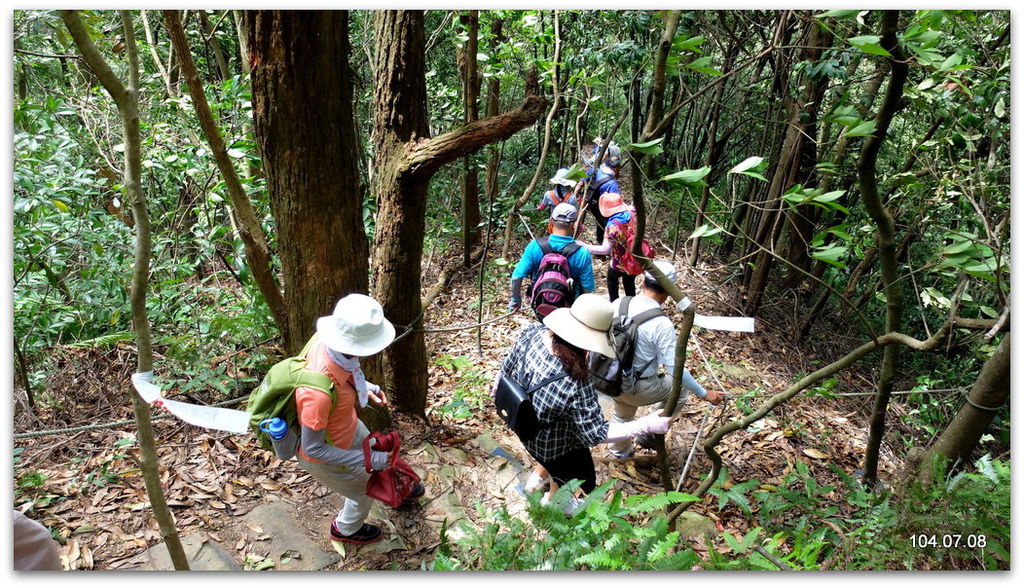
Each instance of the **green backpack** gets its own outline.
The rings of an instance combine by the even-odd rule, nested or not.
[[[263,420],[275,417],[282,418],[292,431],[297,431],[297,412],[294,399],[294,392],[297,387],[304,386],[320,390],[329,396],[333,405],[336,401],[336,396],[331,379],[326,375],[306,370],[306,355],[316,337],[314,336],[304,347],[298,356],[288,358],[277,363],[270,369],[259,386],[253,390],[248,399],[247,410],[250,416],[249,423],[261,447],[273,451],[272,441],[269,433],[261,430],[259,425]]]

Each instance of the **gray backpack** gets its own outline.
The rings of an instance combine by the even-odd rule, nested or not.
[[[613,319],[609,334],[615,354],[613,359],[598,353],[590,353],[590,367],[591,379],[595,389],[613,398],[622,394],[624,377],[633,379],[645,370],[656,358],[652,358],[646,365],[634,369],[634,361],[637,329],[644,322],[664,314],[660,308],[649,309],[633,317],[628,317],[628,307],[633,297],[625,296],[620,301],[618,312]]]

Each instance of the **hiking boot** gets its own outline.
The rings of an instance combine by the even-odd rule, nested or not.
[[[536,473],[536,471],[531,471],[530,475],[524,485],[524,490],[526,493],[530,493],[541,490],[547,486],[549,478],[546,476],[541,476]]]
[[[380,528],[374,525],[365,523],[354,533],[347,535],[341,533],[338,529],[336,521],[332,521],[330,529],[330,537],[332,541],[357,544],[367,544],[375,542],[382,538],[382,532]]]
[[[654,437],[655,436],[649,433],[645,433],[636,437],[635,440],[636,445],[642,448],[651,450],[656,452],[656,447]]]

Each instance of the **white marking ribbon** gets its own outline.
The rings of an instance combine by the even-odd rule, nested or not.
[[[754,318],[750,317],[730,317],[708,316],[695,313],[694,320],[694,325],[707,329],[736,332],[749,332],[751,333],[755,331]],[[676,307],[679,312],[686,310],[692,303],[688,297],[685,297],[677,303]]]
[[[136,392],[148,403],[162,407],[182,420],[190,424],[201,427],[226,431],[234,433],[245,433],[249,431],[249,414],[244,411],[215,407],[196,405],[168,399],[162,397],[160,388],[152,383],[153,371],[132,374],[131,380]]]

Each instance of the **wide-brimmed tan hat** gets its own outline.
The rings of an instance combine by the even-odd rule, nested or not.
[[[364,357],[372,355],[384,349],[395,339],[395,328],[385,317],[381,305],[374,299],[362,294],[349,294],[338,301],[332,315],[321,317],[316,321],[316,328],[320,339],[328,348],[344,354]]]
[[[546,326],[560,337],[574,346],[614,358],[614,351],[610,343],[608,333],[614,312],[611,303],[604,297],[590,292],[579,296],[570,308],[558,308],[547,315],[543,321]]]
[[[662,260],[657,260],[652,263],[667,277],[670,282],[674,282],[677,276],[677,272],[674,266],[670,261]],[[655,280],[654,276],[648,271],[644,271],[645,278],[652,280]]]
[[[555,175],[549,179],[550,184],[558,184],[569,187],[574,187],[577,182],[566,177],[569,172],[569,168],[559,168]]]
[[[632,210],[632,206],[625,204],[622,199],[621,194],[613,192],[608,192],[601,195],[599,202],[599,212],[605,217],[609,217],[619,212],[626,210]]]

